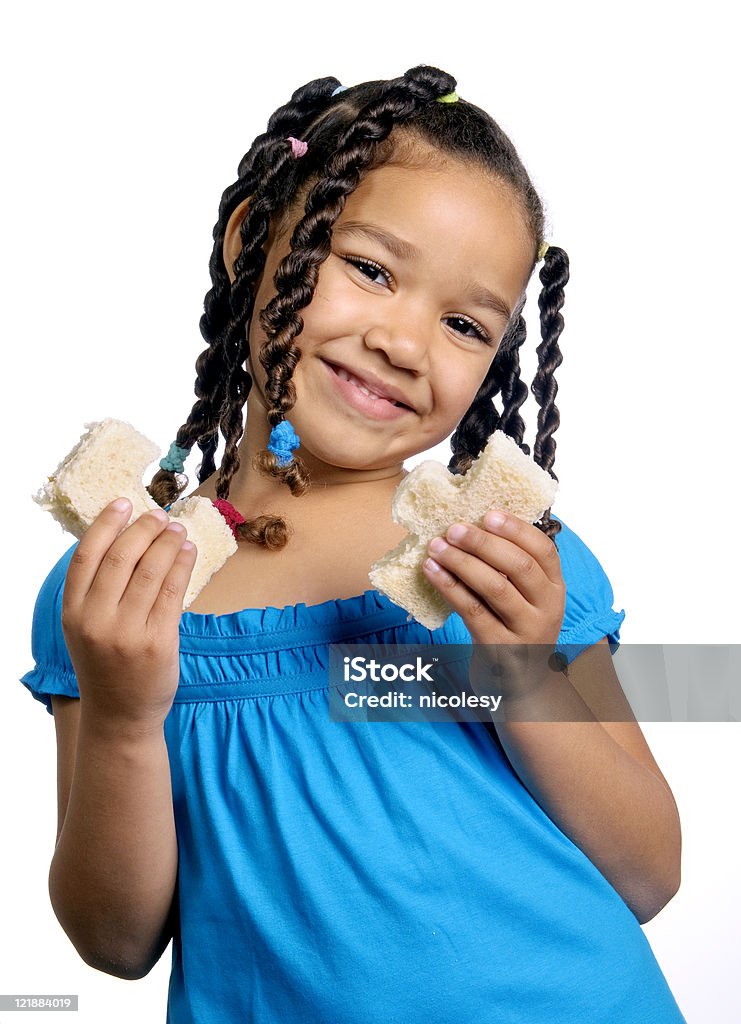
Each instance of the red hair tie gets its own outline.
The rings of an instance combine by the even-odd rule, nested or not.
[[[232,504],[225,499],[212,499],[212,503],[223,516],[233,533],[237,540],[237,526],[244,523],[246,520]]]

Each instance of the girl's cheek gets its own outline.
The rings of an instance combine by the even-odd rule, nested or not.
[[[478,377],[473,377],[469,374],[461,372],[459,362],[455,357],[455,353],[451,353],[449,358],[445,360],[445,365],[437,369],[434,387],[438,405],[442,410],[456,425],[463,417],[473,402],[478,391],[480,384]]]
[[[332,257],[328,257],[330,258],[321,265],[312,300],[308,308],[324,307],[334,303],[339,296],[339,290],[336,269],[331,265]]]

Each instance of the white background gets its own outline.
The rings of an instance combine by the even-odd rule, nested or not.
[[[10,483],[2,509],[5,556],[2,619],[5,634],[0,723],[2,798],[0,992],[79,993],[81,1022],[164,1021],[170,950],[146,979],[131,984],[90,969],[81,961],[53,915],[46,886],[56,827],[54,720],[17,680],[31,665],[30,636],[33,602],[47,571],[74,540],[29,498],[93,419],[125,418],[166,450],[193,403],[194,361],[204,346],[198,330],[219,198],[273,110],[309,79],[334,75],[346,84],[397,76],[420,62],[440,67],[457,77],[459,95],[487,109],[512,137],[547,207],[548,237],[571,257],[557,403],[561,416],[555,466],[561,487],[554,509],[597,553],[613,584],[616,608],[627,610],[621,640],[645,643],[737,643],[737,505],[730,492],[738,455],[731,410],[739,382],[737,88],[730,4],[483,4],[462,0],[453,5],[314,3],[273,5],[130,3],[124,4],[19,4],[5,20],[0,65],[4,98],[2,218],[5,464]],[[680,893],[644,930],[689,1024],[730,1024],[741,1020],[737,808],[741,760],[737,723],[646,723],[643,731],[678,800],[683,826],[683,879]],[[529,291],[526,379],[532,379],[538,324],[538,273]],[[532,395],[523,410],[532,444],[537,408]],[[198,450],[186,466],[195,488]]]

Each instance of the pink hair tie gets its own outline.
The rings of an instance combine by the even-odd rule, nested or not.
[[[292,153],[294,157],[299,158],[306,154],[308,147],[308,143],[293,137],[288,137],[287,141],[291,142]]]

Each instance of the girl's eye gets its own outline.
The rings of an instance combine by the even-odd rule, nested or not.
[[[356,257],[342,256],[344,261],[358,268],[359,272],[373,283],[380,283],[374,280],[376,275],[382,274],[387,284],[392,280],[391,274],[384,267],[372,260]],[[474,335],[468,334],[457,328],[453,328],[458,333],[465,337],[477,337],[482,343],[490,345],[494,343],[489,335],[479,323],[464,315],[459,315],[452,317],[448,317],[448,321],[453,321],[473,329]],[[362,268],[369,268],[371,274],[366,273]]]
[[[341,257],[348,263],[358,268],[361,273],[374,283],[373,277],[379,273],[383,274],[387,283],[391,280],[391,276],[389,272],[379,264],[371,260],[352,257]],[[375,274],[366,274],[361,268],[364,267],[370,268]]]
[[[474,335],[482,342],[486,344],[491,344],[492,340],[488,334],[481,325],[469,318],[461,315],[447,318],[448,320],[457,321],[474,330]],[[464,335],[470,337],[472,335]],[[459,333],[463,333],[461,330]]]

